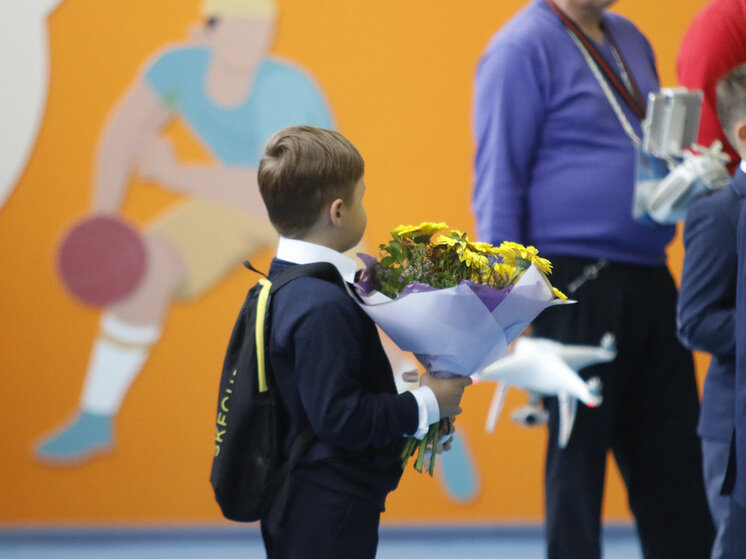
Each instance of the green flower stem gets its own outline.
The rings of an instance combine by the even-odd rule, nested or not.
[[[408,437],[405,441],[403,449],[401,455],[402,465],[402,469],[404,469],[408,463],[409,459],[413,454],[418,444],[418,440],[413,437]]]
[[[428,439],[427,435],[419,442],[417,459],[416,459],[414,467],[417,472],[422,473],[427,445]]]
[[[414,437],[409,437],[405,440],[401,454],[401,461],[403,470],[411,457],[417,454],[413,468],[421,474],[425,464],[426,453],[430,450],[430,454],[427,471],[432,477],[434,473],[435,462],[437,454],[441,425],[444,420],[431,424],[423,440],[419,440]]]
[[[440,430],[441,421],[430,426],[428,433],[428,437],[430,440],[431,447],[431,451],[430,462],[428,472],[432,478],[434,470],[438,447],[438,443]]]

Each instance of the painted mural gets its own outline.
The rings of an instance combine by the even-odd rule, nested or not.
[[[201,8],[204,21],[186,42],[164,48],[152,58],[115,107],[103,131],[96,154],[91,213],[69,231],[59,251],[60,278],[81,301],[103,308],[99,332],[94,340],[79,405],[71,420],[41,442],[35,451],[39,459],[52,463],[78,462],[114,448],[114,422],[124,398],[162,334],[165,317],[174,301],[191,301],[221,281],[227,272],[276,240],[256,185],[256,172],[263,145],[273,132],[292,123],[331,127],[333,122],[323,97],[313,80],[295,65],[266,55],[275,31],[276,7],[271,0],[206,0]],[[134,174],[186,195],[185,199],[164,211],[139,231],[130,226],[120,214],[123,196]],[[161,131],[173,119],[181,119],[212,156],[211,164],[197,164],[179,160]]]
[[[208,481],[220,365],[236,313],[255,277],[240,265],[246,259],[266,270],[276,241],[255,185],[260,151],[269,134],[288,124],[308,124],[339,129],[356,144],[365,159],[369,224],[363,249],[372,252],[396,224],[438,220],[471,233],[474,224],[469,209],[473,147],[470,123],[473,72],[491,34],[524,4],[524,0],[465,5],[455,2],[360,2],[285,0],[3,0],[0,4],[0,75],[14,77],[0,84],[0,314],[4,326],[0,341],[0,423],[5,427],[0,464],[1,523],[220,522]],[[453,449],[442,456],[434,479],[408,471],[388,501],[384,522],[450,522],[537,521],[541,518],[544,430],[518,428],[505,413],[492,434],[484,429],[496,385],[486,381],[470,388],[464,398]],[[665,85],[673,84],[673,61],[680,37],[701,1],[686,0],[674,16],[639,0],[623,0],[618,11],[635,20],[653,41]],[[611,475],[605,513],[608,518],[629,518],[620,479]],[[397,373],[416,367],[414,359],[385,343]],[[527,394],[514,389],[504,396],[506,410],[522,409]],[[672,247],[672,269],[680,267],[680,247]]]

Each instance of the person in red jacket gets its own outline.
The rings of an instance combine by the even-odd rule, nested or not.
[[[703,90],[704,96],[698,140],[698,144],[709,147],[716,139],[723,143],[724,151],[730,156],[729,171],[732,175],[740,159],[723,132],[717,115],[715,90],[718,80],[735,67],[746,62],[746,0],[712,0],[698,13],[685,34],[677,57],[676,68],[678,79],[681,85],[689,89]]]

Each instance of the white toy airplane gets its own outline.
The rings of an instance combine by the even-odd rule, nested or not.
[[[559,401],[560,421],[558,446],[565,447],[571,434],[578,400],[591,407],[599,406],[602,402],[600,381],[596,376],[586,382],[576,373],[581,369],[597,363],[612,361],[616,357],[615,336],[607,332],[598,346],[574,345],[565,345],[550,339],[522,337],[516,341],[514,352],[474,375],[475,381],[494,381],[498,383],[487,417],[486,430],[492,433],[503,404],[508,385],[512,385],[538,395],[556,395]],[[536,423],[543,418],[535,416],[545,411],[536,407],[529,409],[529,415],[524,411],[521,421],[526,424]]]

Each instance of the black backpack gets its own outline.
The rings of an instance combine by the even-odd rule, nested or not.
[[[283,272],[272,283],[265,277],[250,289],[235,324],[226,353],[219,387],[214,452],[210,480],[218,503],[225,517],[232,520],[249,522],[267,518],[271,507],[270,523],[276,525],[281,517],[287,498],[290,473],[302,455],[309,447],[314,435],[309,426],[296,437],[286,460],[282,448],[288,429],[289,416],[278,395],[267,354],[270,329],[270,310],[272,294],[294,279],[301,277],[313,277],[344,285],[342,278],[336,268],[327,262],[303,265],[294,265]],[[244,262],[248,268],[259,273],[249,263]]]

